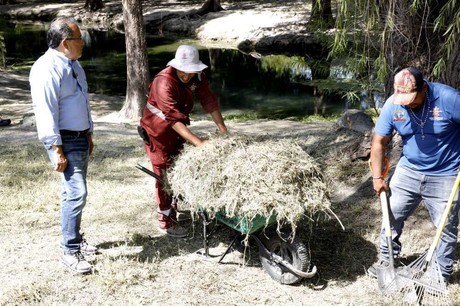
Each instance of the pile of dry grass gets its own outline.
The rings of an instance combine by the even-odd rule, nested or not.
[[[304,216],[311,216],[319,211],[330,212],[329,188],[314,159],[304,151],[295,141],[287,139],[281,140],[274,140],[241,136],[211,139],[209,144],[202,148],[187,146],[177,158],[167,174],[167,188],[181,203],[179,207],[189,209],[193,212],[204,210],[212,217],[215,213],[224,211],[227,217],[236,216],[250,221],[259,214],[267,219],[275,213],[279,225],[289,223],[294,229],[296,223]]]

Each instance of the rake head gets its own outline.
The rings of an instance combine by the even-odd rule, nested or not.
[[[391,296],[394,299],[400,301],[402,305],[429,305],[440,306],[444,305],[448,306],[452,304],[450,300],[446,284],[442,275],[436,256],[432,256],[431,260],[427,262],[427,254],[425,253],[416,260],[398,271],[392,283],[388,285],[384,293]]]

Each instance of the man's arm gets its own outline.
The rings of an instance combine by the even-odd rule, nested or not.
[[[389,136],[382,136],[374,133],[372,139],[371,154],[370,159],[372,175],[373,185],[375,191],[379,194],[384,190],[388,190],[388,186],[384,178],[384,168],[385,152],[385,148],[390,138]]]
[[[212,112],[211,113],[212,118],[219,130],[219,133],[222,134],[227,134],[228,132],[227,128],[225,124],[222,116],[220,111],[218,110],[216,110]]]
[[[180,136],[190,143],[197,147],[205,146],[204,145],[208,142],[205,140],[203,140],[192,132],[186,125],[179,121],[172,126],[172,127]]]
[[[92,134],[90,134],[89,136],[88,134],[89,150],[89,154],[91,155],[94,149],[94,144],[92,138]]]

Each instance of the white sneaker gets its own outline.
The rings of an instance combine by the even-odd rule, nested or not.
[[[89,243],[85,240],[87,239],[82,238],[82,240],[80,244],[80,250],[82,254],[86,255],[90,255],[97,254],[99,253],[98,248],[92,245],[88,244]]]
[[[61,258],[61,262],[71,270],[74,272],[81,273],[83,274],[92,272],[93,266],[89,263],[86,260],[83,255],[80,251],[75,251],[77,252],[67,254],[63,254]]]

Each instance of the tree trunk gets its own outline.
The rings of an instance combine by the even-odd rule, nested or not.
[[[311,72],[313,80],[323,80],[328,79],[330,72],[331,67],[331,63],[329,60],[325,60],[317,59],[315,63],[310,65]],[[326,107],[326,103],[329,93],[322,90],[316,86],[314,86],[313,97],[314,95],[314,115],[325,115]]]
[[[202,7],[195,13],[198,15],[203,15],[210,12],[216,12],[224,10],[220,3],[222,1],[218,0],[206,0]]]
[[[389,73],[385,84],[386,88],[386,95],[392,92],[394,72],[402,68],[409,66],[414,66],[420,68],[427,79],[432,79],[432,75],[434,66],[439,59],[446,38],[439,34],[444,32],[445,28],[441,28],[439,32],[434,32],[433,25],[441,10],[448,2],[448,0],[431,1],[428,5],[418,7],[416,13],[411,13],[412,8],[411,3],[404,1],[394,0],[384,1],[383,12],[385,16],[390,16],[384,20],[391,20],[391,25],[387,24],[384,44],[383,44],[387,61]],[[441,73],[439,81],[444,83],[453,87],[459,88],[460,84],[459,63],[460,47],[457,38],[456,43],[453,47],[450,57],[446,59],[446,67],[445,72]],[[451,20],[455,20],[455,10],[452,10]],[[449,16],[445,16],[446,20],[449,20]],[[449,27],[448,23],[445,27]]]
[[[149,74],[146,42],[141,0],[122,0],[123,12],[123,19],[125,32],[126,54],[127,78],[127,82],[126,99],[120,112],[120,116],[129,119],[135,119],[140,117],[146,102],[146,98],[148,91]]]
[[[446,67],[445,73],[441,74],[441,82],[449,85],[459,90],[460,90],[460,42],[457,40],[453,49],[450,57],[447,62]]]
[[[102,0],[86,0],[84,8],[90,11],[90,12],[94,12],[98,10],[103,8],[104,6]]]
[[[311,30],[324,29],[331,29],[334,25],[334,19],[332,13],[331,0],[312,0],[312,11],[308,22],[308,26]]]

